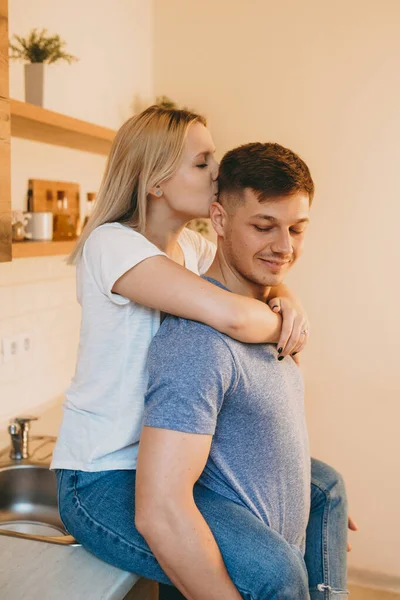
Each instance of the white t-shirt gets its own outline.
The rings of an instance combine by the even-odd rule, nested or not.
[[[167,256],[142,235],[128,227],[117,223],[109,223],[96,228],[85,243],[82,257],[77,267],[77,296],[82,308],[82,317],[79,348],[75,375],[66,394],[63,419],[53,456],[51,468],[93,471],[120,469],[134,469],[136,465],[139,438],[142,426],[147,377],[146,362],[149,345],[160,324],[160,312],[137,304],[122,296],[112,293],[113,284],[127,271],[150,256]],[[185,227],[178,240],[184,254],[186,267],[198,275],[206,272],[214,257],[216,247],[197,233]]]

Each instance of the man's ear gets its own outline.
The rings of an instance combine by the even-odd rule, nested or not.
[[[210,207],[210,219],[212,223],[214,229],[218,236],[224,237],[225,228],[228,216],[223,206],[218,202],[213,202]]]

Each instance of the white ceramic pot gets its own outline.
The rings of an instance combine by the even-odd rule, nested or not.
[[[46,65],[43,63],[30,63],[25,65],[25,101],[32,104],[43,107],[44,105],[44,85],[45,69]]]

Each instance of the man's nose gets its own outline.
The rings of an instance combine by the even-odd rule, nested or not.
[[[292,253],[292,248],[291,237],[289,231],[279,231],[272,245],[272,250],[277,253],[284,255],[288,255]]]

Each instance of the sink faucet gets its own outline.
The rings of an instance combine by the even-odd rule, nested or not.
[[[11,421],[8,428],[11,438],[11,445],[10,458],[14,460],[28,459],[29,455],[29,436],[30,422],[37,419],[37,417],[17,417]]]

